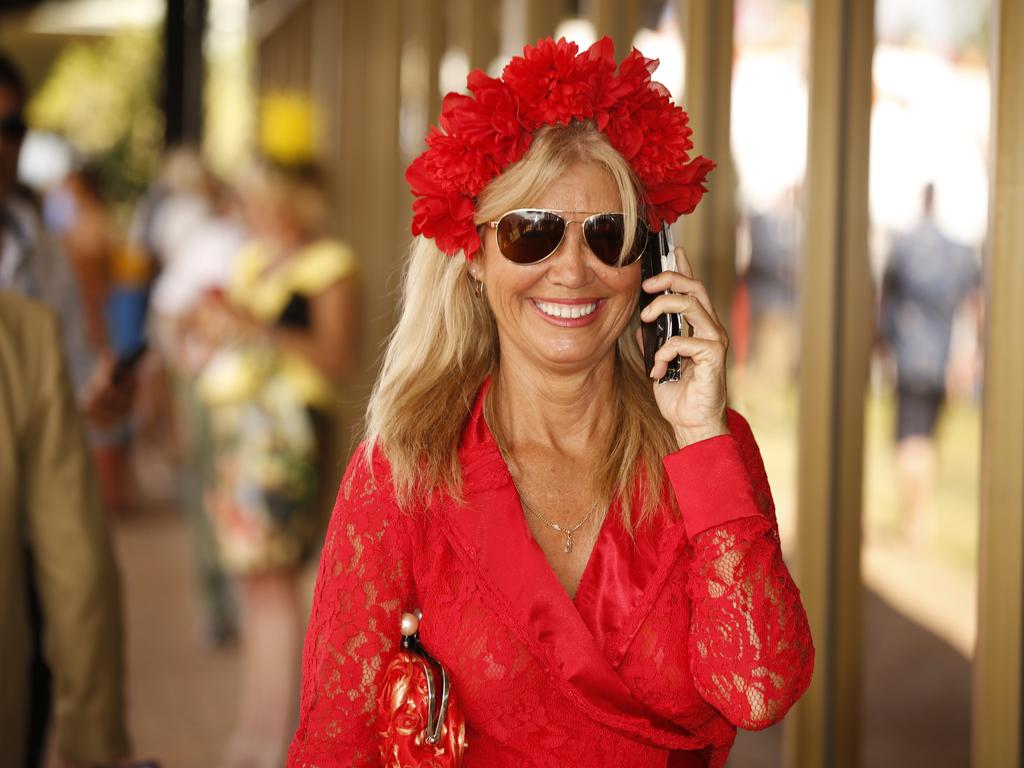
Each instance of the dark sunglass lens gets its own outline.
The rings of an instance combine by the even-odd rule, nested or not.
[[[609,213],[592,216],[585,221],[584,228],[584,233],[587,244],[590,249],[603,263],[613,266],[618,266],[623,245],[624,235],[624,218],[622,214],[613,214]]]
[[[528,264],[535,263],[545,258],[557,249],[565,230],[565,221],[556,214],[544,211],[525,210],[508,213],[500,219],[497,229],[497,241],[502,254],[510,261],[520,264]]]
[[[647,232],[642,222],[638,222],[637,231],[629,251],[623,258],[622,251],[624,243],[625,221],[624,215],[619,213],[608,213],[590,217],[585,223],[584,232],[588,247],[602,262],[611,266],[625,266],[636,261],[644,249]]]

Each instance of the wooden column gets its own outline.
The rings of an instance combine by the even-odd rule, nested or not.
[[[852,768],[860,765],[861,589],[860,563],[863,463],[864,401],[872,333],[872,300],[868,256],[868,175],[871,69],[874,40],[874,4],[872,0],[812,0],[811,7],[809,134],[805,252],[801,286],[801,354],[798,467],[798,548],[795,573],[809,618],[817,653],[816,668],[811,688],[790,716],[786,737],[786,764],[793,767]]]
[[[311,45],[307,53],[310,63],[310,77],[309,92],[315,107],[319,133],[319,151],[327,178],[332,201],[337,202],[342,170],[341,136],[346,127],[342,105],[342,73],[337,41],[342,32],[342,6],[335,0],[313,0],[310,10]],[[331,216],[328,223],[332,235],[340,235],[340,223],[336,216]]]
[[[314,40],[312,0],[265,0],[252,8],[250,16],[253,38],[258,47],[257,88],[261,95],[276,89],[292,91],[309,94],[312,80]]]
[[[500,52],[500,0],[448,0],[448,15],[449,33],[452,43],[463,49],[467,54],[471,68],[487,69]]]
[[[401,92],[404,105],[415,104],[416,109],[403,109],[403,115],[415,115],[422,118],[415,130],[421,137],[416,149],[416,154],[423,149],[422,138],[426,136],[428,125],[437,125],[442,95],[439,84],[439,66],[447,44],[447,37],[445,13],[446,0],[404,0],[406,27],[406,38],[401,69]],[[415,127],[409,126],[410,134]],[[406,162],[412,157],[403,157]],[[403,134],[407,127],[403,124]]]
[[[1024,603],[1024,375],[1024,352],[1020,336],[1024,325],[1024,77],[1024,6],[1017,0],[1001,0],[993,4],[998,13],[993,74],[993,139],[990,235],[991,248],[985,276],[986,308],[984,390],[983,395],[979,562],[978,636],[974,666],[972,734],[972,767],[1024,765],[1021,741],[1022,723],[1022,607]]]
[[[632,42],[640,25],[640,2],[636,0],[586,0],[582,4],[583,15],[592,23],[599,39],[605,35],[611,36],[615,44],[616,59],[620,60],[632,49]]]
[[[689,113],[696,153],[706,155],[718,163],[709,180],[709,191],[695,212],[680,221],[679,232],[696,274],[705,284],[719,316],[728,322],[733,291],[736,279],[736,174],[731,151],[731,92],[733,49],[733,0],[683,0],[677,4],[686,53],[686,76],[684,106]]]
[[[367,397],[376,373],[377,356],[394,323],[396,275],[410,238],[409,225],[411,213],[399,149],[400,69],[403,37],[402,0],[376,0],[371,4],[353,0],[343,3],[340,43],[342,129],[339,137],[340,147],[339,190],[337,214],[340,234],[355,250],[360,261],[361,315],[361,359],[357,374],[345,392],[345,427],[350,430],[361,424]],[[343,447],[350,450],[352,441],[346,440]]]
[[[521,54],[524,45],[536,43],[539,39],[553,35],[560,21],[570,14],[570,5],[568,0],[502,0],[501,13],[501,47],[503,56]]]
[[[559,23],[570,14],[570,3],[566,0],[524,0],[526,43],[532,44],[545,37],[553,36]]]

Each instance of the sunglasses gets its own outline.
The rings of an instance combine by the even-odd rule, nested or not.
[[[563,214],[578,214],[587,212],[538,209],[518,209],[507,212],[496,221],[487,222],[487,226],[496,230],[497,244],[503,256],[514,264],[528,265],[540,263],[552,255],[561,245],[570,222],[563,218]],[[625,237],[625,214],[604,212],[590,215],[581,223],[585,242],[593,254],[604,264],[615,268],[635,263],[643,252],[647,238],[647,227],[638,221],[636,234],[630,249],[626,254],[622,254]]]
[[[0,136],[8,140],[17,141],[22,139],[25,135],[27,131],[27,124],[19,113],[3,115],[0,119]]]

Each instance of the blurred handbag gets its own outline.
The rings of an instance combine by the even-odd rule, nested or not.
[[[419,640],[418,629],[422,614],[418,611],[403,614],[401,624],[401,648],[385,669],[378,699],[378,726],[380,767],[385,768],[405,768],[409,766],[428,766],[432,768],[460,768],[467,745],[465,737],[465,721],[445,668],[425,650]]]

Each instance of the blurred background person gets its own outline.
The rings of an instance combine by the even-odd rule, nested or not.
[[[111,765],[128,755],[129,747],[125,717],[123,640],[119,584],[105,511],[102,506],[74,395],[62,355],[58,325],[43,304],[0,290],[0,434],[0,605],[3,615],[0,636],[0,732],[4,733],[0,767],[15,768],[39,765],[41,740],[46,715],[33,705],[33,672],[28,662],[36,634],[44,635],[43,654],[52,673],[55,742],[61,768]],[[38,603],[29,598],[31,588]]]
[[[151,274],[152,295],[146,299],[145,332],[156,354],[148,357],[140,373],[144,385],[136,406],[138,439],[134,448],[134,466],[144,496],[151,500],[183,501],[199,552],[209,550],[209,534],[203,532],[203,511],[195,511],[188,499],[193,497],[188,467],[192,457],[187,431],[190,420],[178,410],[185,406],[179,401],[180,367],[176,358],[180,344],[178,321],[201,292],[188,276],[205,262],[214,272],[223,261],[204,248],[197,259],[190,239],[216,215],[220,186],[206,167],[196,147],[180,144],[165,151],[153,182],[140,197],[132,211],[128,240],[130,252],[144,256]],[[238,245],[231,244],[229,249],[233,255]]]
[[[306,618],[298,586],[299,569],[313,554],[326,517],[320,485],[332,460],[326,453],[336,386],[348,372],[356,348],[356,256],[342,243],[327,236],[327,190],[311,152],[274,152],[273,142],[263,141],[264,153],[287,161],[267,159],[249,173],[239,188],[251,239],[236,257],[225,293],[209,292],[195,320],[221,345],[199,374],[198,391],[209,413],[213,453],[213,473],[207,494],[223,566],[234,575],[241,603],[242,680],[236,727],[223,763],[226,768],[269,768],[281,765],[297,712],[300,645]],[[281,96],[264,111],[265,133],[272,135],[277,114],[309,113],[301,97]],[[309,145],[312,149],[312,114],[308,114]]]
[[[935,481],[935,430],[945,397],[954,319],[961,308],[969,307],[976,323],[980,325],[980,269],[971,249],[952,240],[940,230],[935,220],[935,187],[929,183],[922,192],[922,219],[912,230],[896,239],[886,262],[881,293],[881,328],[884,341],[895,369],[897,400],[897,455],[904,513],[904,533],[912,543],[922,543],[929,537],[932,520],[932,492]]]
[[[63,251],[75,275],[85,317],[87,336],[95,352],[103,353],[109,348],[106,313],[106,304],[110,287],[110,267],[112,247],[110,224],[95,177],[88,169],[80,168],[74,170],[62,179],[55,188],[47,193],[44,208],[46,224],[50,230],[59,236]]]
[[[112,226],[95,173],[85,166],[73,170],[45,194],[43,207],[44,221],[49,231],[59,238],[60,248],[75,278],[88,341],[94,357],[111,365],[135,351],[142,343],[139,332],[128,332],[128,336],[138,337],[132,341],[126,340],[112,313],[112,269],[114,265],[115,246]],[[125,513],[132,503],[128,453],[132,433],[130,413],[126,412],[120,418],[111,420],[101,428],[96,424],[89,425],[89,438],[106,508],[116,513]]]
[[[741,284],[749,311],[748,321],[750,363],[756,376],[771,388],[776,389],[791,381],[796,371],[798,359],[799,339],[797,324],[797,284],[800,268],[803,223],[800,185],[793,185],[777,197],[773,205],[764,210],[751,209],[746,217],[747,233],[749,240],[749,259]]]
[[[74,278],[67,262],[54,243],[46,237],[38,208],[17,184],[17,168],[26,126],[24,112],[28,91],[20,73],[9,58],[0,51],[0,289],[43,302],[57,317],[61,332],[52,338],[55,349],[62,353],[79,409],[85,416],[90,428],[101,430],[123,418],[131,403],[132,380],[128,377],[115,381],[113,358],[98,359],[85,336],[86,324]],[[33,548],[26,545],[25,556],[9,563],[25,569],[24,587],[31,627],[29,634],[28,677],[29,698],[22,703],[27,713],[28,728],[25,749],[29,765],[41,758],[46,727],[50,713],[53,684],[61,682],[52,680],[42,642],[46,631],[45,600],[54,598],[40,593],[47,586],[36,583]],[[121,635],[112,632],[110,653],[119,660]]]
[[[166,156],[163,175],[136,211],[136,222],[145,221],[151,225],[137,231],[139,241],[147,244],[163,266],[153,288],[149,324],[173,398],[170,404],[176,435],[177,498],[188,520],[200,600],[202,642],[211,647],[221,647],[234,639],[237,629],[235,601],[229,580],[217,554],[211,519],[205,505],[204,488],[212,470],[208,414],[196,391],[195,380],[214,350],[216,341],[203,328],[201,305],[206,294],[225,292],[236,254],[247,237],[236,197],[227,186],[214,181],[194,149],[177,148]]]
[[[76,394],[84,400],[94,378],[103,379],[95,370],[97,362],[85,333],[85,320],[73,274],[58,248],[47,238],[35,203],[17,183],[18,164],[23,140],[27,131],[24,112],[28,91],[20,73],[6,54],[0,51],[0,220],[4,229],[0,246],[4,255],[0,262],[0,287],[41,300],[58,314],[61,328],[61,340]]]

